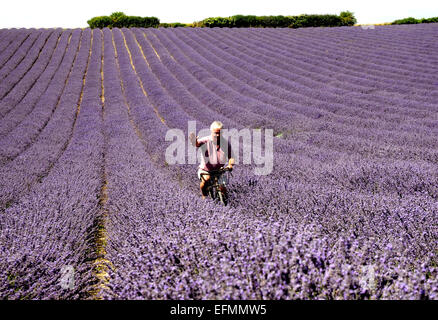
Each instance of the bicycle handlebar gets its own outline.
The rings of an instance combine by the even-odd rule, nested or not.
[[[201,178],[203,178],[204,175],[214,175],[223,173],[227,171],[231,171],[230,172],[234,169],[227,167],[223,167],[217,170],[208,171],[208,173],[200,173]]]

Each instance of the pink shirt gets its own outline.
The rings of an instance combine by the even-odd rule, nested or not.
[[[212,135],[198,139],[198,144],[199,142],[203,157],[201,159],[201,163],[199,168],[206,171],[217,170],[224,166],[232,156],[231,144],[225,140],[224,145],[228,145],[228,150],[227,154],[219,145],[214,145],[212,139]]]

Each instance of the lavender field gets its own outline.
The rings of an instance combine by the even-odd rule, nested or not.
[[[0,29],[0,299],[438,299],[438,23],[411,25],[291,29],[166,28],[152,29]],[[274,171],[268,175],[254,175],[254,165],[236,165],[230,181],[230,204],[226,207],[200,196],[196,165],[168,165],[165,160],[166,131],[175,127],[187,132],[187,122],[195,119],[198,128],[208,128],[212,121],[221,120],[227,128],[270,128],[274,130]]]

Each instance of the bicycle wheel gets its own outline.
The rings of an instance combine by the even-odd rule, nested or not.
[[[227,206],[228,202],[228,197],[227,193],[221,192],[223,191],[218,191],[219,198],[220,200],[224,205],[225,206]]]
[[[209,193],[210,197],[214,200],[216,199],[216,194],[215,190],[216,192],[215,188],[211,187],[209,189]]]

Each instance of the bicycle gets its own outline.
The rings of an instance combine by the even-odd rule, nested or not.
[[[221,176],[227,171],[231,172],[233,170],[227,167],[225,168],[221,168],[217,170],[213,170],[206,173],[201,173],[200,175],[202,180],[207,184],[206,187],[208,193],[213,200],[219,199],[220,202],[226,207],[228,203],[228,193],[225,187],[225,182],[222,180],[219,182]],[[209,174],[210,178],[207,182],[203,176]]]

